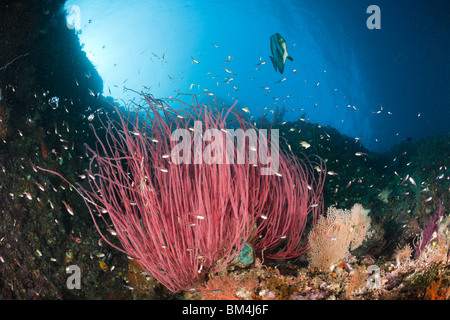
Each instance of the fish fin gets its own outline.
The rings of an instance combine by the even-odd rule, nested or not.
[[[284,65],[282,62],[279,67],[278,66],[280,74],[283,74],[284,70]]]
[[[287,59],[290,59],[288,60],[293,61],[293,58],[289,55],[287,55]]]
[[[277,70],[277,66],[278,66],[277,62],[274,57],[270,56],[269,56],[273,65],[275,69],[276,72]]]

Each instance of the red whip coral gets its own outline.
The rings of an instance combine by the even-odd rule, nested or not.
[[[247,135],[248,130],[256,130],[234,108],[223,108],[216,104],[200,105],[194,97],[193,106],[173,98],[181,106],[177,110],[166,102],[144,94],[145,106],[125,114],[116,109],[119,118],[109,118],[104,124],[106,135],[103,139],[94,131],[98,141],[96,148],[86,147],[92,155],[89,170],[90,190],[77,188],[88,206],[95,224],[103,239],[112,246],[137,260],[148,272],[173,292],[191,289],[202,275],[223,270],[239,253],[246,242],[251,242],[257,251],[271,252],[282,244],[280,251],[271,253],[274,258],[288,258],[300,255],[306,248],[300,241],[309,213],[314,221],[323,208],[322,189],[325,175],[323,162],[319,159],[313,163],[308,157],[303,161],[278,149],[275,131],[265,136],[260,129],[253,135]],[[120,247],[102,232],[97,222],[100,217],[120,243]],[[270,151],[273,174],[267,174],[267,162],[262,151]],[[245,132],[241,143],[236,140],[239,132]],[[255,161],[257,143],[259,147],[259,163]],[[317,166],[318,176],[316,180],[313,166]],[[245,136],[248,140],[249,150],[245,149]]]

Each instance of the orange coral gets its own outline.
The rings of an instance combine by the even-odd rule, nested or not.
[[[433,281],[430,285],[426,290],[425,299],[428,300],[443,300],[447,298],[448,298],[448,288],[446,288],[442,289],[440,295],[439,293],[442,283],[442,277],[440,274],[438,282]]]
[[[367,272],[359,268],[356,270],[352,272],[346,291],[346,297],[347,299],[351,299],[352,294],[356,292],[360,289],[366,286],[366,283],[368,276]]]
[[[44,141],[45,140],[41,140],[40,142],[40,146],[42,157],[43,155],[44,160],[47,160],[48,156],[48,150],[46,145]]]
[[[134,259],[130,259],[128,267],[128,272],[125,273],[124,278],[128,282],[128,286],[134,290],[133,293],[141,297],[148,298],[152,298],[155,293],[155,289],[158,284],[156,279],[148,275],[138,261]]]
[[[8,116],[7,111],[4,105],[0,102],[0,137],[4,140],[6,139],[7,135],[7,121]]]
[[[0,124],[0,137],[4,140],[6,139],[7,135],[7,124]]]
[[[228,300],[249,299],[256,288],[258,284],[258,280],[254,277],[250,275],[246,275],[240,279],[236,276],[232,274],[222,274],[217,276],[211,277],[204,285],[199,287],[198,289],[202,295],[205,300]]]

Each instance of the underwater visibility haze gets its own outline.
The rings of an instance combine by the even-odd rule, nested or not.
[[[34,1],[3,1],[0,5],[0,299],[187,299],[295,300],[450,299],[449,173],[450,143],[450,6],[446,1],[256,0],[129,0],[62,0]],[[249,132],[243,164],[239,162],[242,145],[226,139],[239,130]],[[217,163],[219,152],[233,151],[232,163]],[[210,161],[197,162],[199,144]],[[266,176],[263,165],[275,165],[275,171]],[[175,154],[186,163],[176,164]],[[259,164],[250,160],[258,153]],[[262,162],[265,154],[271,162]]]
[[[136,0],[125,3],[120,1],[68,1],[65,6],[76,5],[80,8],[78,27],[80,42],[104,81],[103,92],[117,99],[130,99],[132,94],[123,92],[123,87],[140,88],[144,84],[156,97],[166,97],[180,92],[199,93],[207,89],[231,103],[233,98],[254,112],[268,113],[270,109],[285,108],[289,119],[298,119],[304,112],[311,121],[332,126],[348,136],[365,138],[360,142],[371,151],[384,151],[409,137],[416,139],[440,133],[447,133],[450,116],[446,108],[449,102],[447,90],[449,80],[447,15],[443,1],[430,5],[422,1],[382,1],[377,4],[383,11],[379,18],[381,29],[368,29],[367,22],[372,14],[365,13],[372,3],[368,1],[246,1],[152,1],[144,2]],[[282,76],[274,72],[270,58],[270,36],[276,33],[281,34],[287,41],[288,50],[295,61],[288,63]],[[377,113],[382,107],[385,112]]]

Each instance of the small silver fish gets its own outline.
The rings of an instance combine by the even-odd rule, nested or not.
[[[307,142],[305,141],[301,141],[300,144],[303,148],[307,149],[312,146]]]
[[[192,64],[193,63],[199,64],[199,61],[193,58],[195,57],[191,56],[192,60]]]

